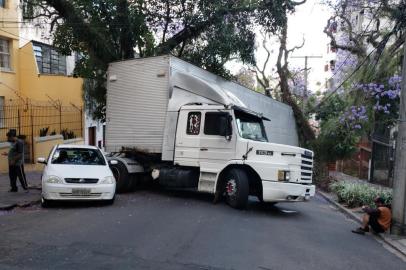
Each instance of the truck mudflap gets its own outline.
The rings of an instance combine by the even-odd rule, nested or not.
[[[304,201],[308,200],[315,195],[315,186],[311,185],[291,183],[271,181],[262,181],[263,189],[263,200],[266,202],[287,202]]]

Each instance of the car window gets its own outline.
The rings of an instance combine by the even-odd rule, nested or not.
[[[59,164],[82,165],[106,165],[105,160],[102,154],[99,150],[95,149],[77,148],[57,148],[53,154],[51,164]]]

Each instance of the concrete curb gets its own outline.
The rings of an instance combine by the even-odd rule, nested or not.
[[[346,208],[331,198],[326,194],[318,189],[317,193],[320,195],[326,200],[333,205],[341,212],[358,223],[362,225],[362,220],[355,214],[350,210]],[[392,248],[406,257],[406,251],[400,247],[390,239],[389,239],[383,235],[379,234],[375,235],[374,236],[378,238],[384,242]]]
[[[0,204],[0,211],[9,211],[13,210],[13,209],[18,207],[19,208],[26,208],[35,205],[39,204],[41,201],[41,199],[34,199],[36,200],[26,201],[21,203],[5,204]]]
[[[0,211],[9,211],[16,207],[18,205],[16,204],[0,204]]]
[[[40,186],[28,186],[28,189],[31,190],[42,190],[42,187]]]

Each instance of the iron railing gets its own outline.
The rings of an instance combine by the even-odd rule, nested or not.
[[[15,129],[19,137],[25,141],[25,158],[26,162],[33,162],[34,158],[33,147],[35,137],[41,137],[60,134],[63,135],[64,139],[70,139],[83,137],[83,109],[74,105],[68,106],[63,106],[59,104],[34,104],[26,102],[28,103],[6,104],[0,108],[0,142],[8,141],[6,135],[9,129]]]

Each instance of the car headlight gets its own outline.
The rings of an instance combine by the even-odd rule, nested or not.
[[[59,183],[63,183],[62,179],[56,176],[49,176],[46,180],[45,182],[47,183],[51,183],[55,184]]]
[[[115,182],[115,178],[112,176],[108,176],[104,178],[103,178],[101,182],[99,183],[104,184],[114,184]]]

